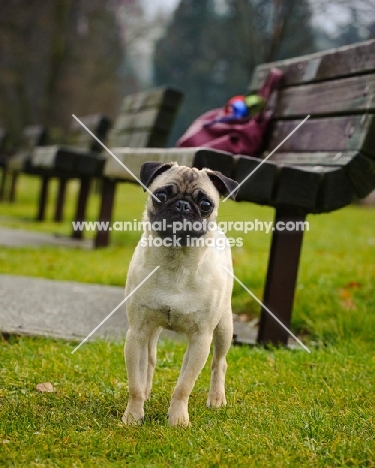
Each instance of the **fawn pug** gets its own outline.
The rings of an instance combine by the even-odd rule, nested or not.
[[[208,357],[212,340],[214,344],[211,379],[207,406],[218,407],[226,404],[225,391],[226,355],[231,344],[233,329],[231,303],[233,278],[223,267],[232,271],[231,251],[224,233],[215,228],[220,196],[227,195],[236,190],[238,184],[220,173],[206,169],[198,170],[173,163],[165,164],[154,162],[146,162],[141,166],[140,179],[156,197],[148,196],[144,218],[144,232],[131,261],[127,277],[125,295],[129,295],[153,269],[159,266],[155,273],[128,299],[126,306],[129,325],[125,346],[125,356],[129,388],[129,399],[123,418],[124,424],[140,424],[144,416],[144,401],[149,398],[156,361],[156,347],[159,334],[163,328],[185,334],[189,342],[178,380],[172,396],[168,413],[169,424],[187,426],[189,422],[188,399],[196,380]]]

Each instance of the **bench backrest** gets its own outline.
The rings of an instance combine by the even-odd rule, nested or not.
[[[7,132],[4,128],[0,128],[0,153],[1,153],[5,150],[5,146],[7,138]]]
[[[261,65],[256,68],[250,88],[252,92],[258,91],[269,72],[274,67],[281,69],[285,74],[282,86],[277,95],[275,119],[266,142],[263,157],[269,155],[307,115],[311,116],[269,159],[249,181],[245,183],[238,198],[271,205],[300,208],[306,212],[319,212],[330,211],[346,205],[358,197],[363,197],[375,188],[375,39],[345,47],[307,56]],[[240,158],[237,162],[234,176],[240,181],[253,167],[253,162]]]
[[[182,92],[172,87],[163,87],[130,95],[124,98],[119,114],[114,123],[113,129],[109,132],[108,143],[108,147],[132,147],[136,148],[145,147],[165,147],[178,109],[182,99]]]
[[[102,147],[79,122],[72,118],[71,126],[66,136],[65,143],[70,146],[86,151],[99,152],[103,151]],[[107,135],[111,122],[109,118],[100,114],[93,114],[83,117],[78,117],[80,120],[99,140],[104,141]]]
[[[39,146],[43,146],[47,143],[48,133],[46,127],[41,125],[31,125],[33,126],[28,126],[23,129],[21,136],[20,143],[16,151],[26,152],[24,153],[30,153],[34,147]]]
[[[368,137],[375,110],[375,41],[370,41],[361,44],[299,58],[262,65],[255,70],[250,91],[257,91],[270,70],[274,67],[281,69],[285,74],[282,87],[278,95],[275,116],[276,120],[272,130],[272,137],[267,148],[268,152],[276,147],[305,116],[310,115],[310,119],[290,138],[282,146],[273,159],[283,159],[282,153],[301,152],[305,154],[300,159],[307,164],[320,163],[337,165],[335,154],[310,158],[306,154],[323,151],[332,153],[358,150],[375,156],[375,149]]]
[[[165,147],[175,118],[183,97],[182,91],[169,87],[163,87],[124,97],[120,114],[109,134],[108,145],[120,160],[138,177],[140,165],[146,160],[153,160],[148,151],[140,150],[135,157],[128,160],[127,155],[131,148],[160,148]],[[112,157],[107,157],[104,168],[104,175],[109,178],[115,178],[135,182],[131,174]],[[158,150],[152,154],[157,158],[160,157]]]
[[[5,129],[4,128],[0,128],[0,167],[2,167],[3,168],[6,164],[7,158],[6,149],[7,133]]]

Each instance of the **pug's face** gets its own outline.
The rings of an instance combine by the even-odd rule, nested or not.
[[[141,180],[151,191],[156,197],[150,196],[147,203],[146,212],[146,219],[157,229],[152,229],[162,238],[172,238],[176,235],[180,240],[182,245],[186,245],[187,238],[198,238],[206,234],[209,223],[216,221],[220,195],[228,194],[237,187],[237,183],[219,173],[206,169],[200,170],[183,166],[179,166],[175,163],[163,164],[150,162],[142,164],[141,173]]]

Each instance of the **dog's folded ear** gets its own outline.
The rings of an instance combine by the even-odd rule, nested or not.
[[[207,170],[207,174],[213,184],[218,191],[221,196],[224,196],[230,194],[230,198],[234,200],[237,194],[239,186],[237,182],[232,179],[225,176],[221,172],[215,171]]]
[[[153,181],[156,177],[169,169],[177,163],[170,163],[150,162],[146,162],[142,164],[140,171],[140,180],[144,186],[149,187]]]

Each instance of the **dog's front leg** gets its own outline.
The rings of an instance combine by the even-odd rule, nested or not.
[[[148,361],[147,376],[146,395],[146,399],[150,398],[153,376],[156,364],[157,350],[157,342],[162,328],[158,327],[152,334],[149,340],[148,347]]]
[[[231,309],[224,314],[214,331],[213,336],[213,347],[214,349],[211,370],[212,370],[209,394],[207,401],[207,406],[218,407],[226,405],[225,390],[225,377],[227,366],[226,359],[226,355],[231,345],[233,334],[233,322]]]
[[[140,330],[129,328],[126,336],[125,349],[125,358],[128,378],[129,394],[129,400],[124,414],[122,419],[125,424],[141,424],[144,416],[144,402],[146,398],[147,375],[148,363],[148,337]]]
[[[182,369],[174,391],[172,397],[168,413],[169,420],[169,424],[173,426],[180,425],[185,426],[189,426],[188,402],[190,394],[194,386],[196,380],[207,360],[210,350],[210,346],[212,338],[211,334],[207,333],[202,335],[196,335],[189,337],[189,342],[187,351],[187,355],[184,359],[184,365]]]

